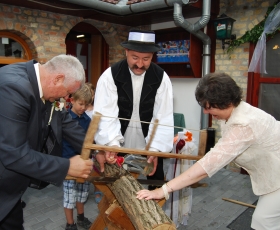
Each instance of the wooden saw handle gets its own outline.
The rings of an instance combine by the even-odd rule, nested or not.
[[[152,142],[154,138],[158,125],[159,120],[157,119],[155,119],[152,131],[150,137],[150,138],[146,146],[145,145],[145,150],[149,151]],[[143,174],[146,176],[150,174],[153,170],[154,166],[153,162],[149,163],[148,163],[143,170]]]
[[[85,160],[89,159],[90,154],[91,150],[84,147],[87,145],[92,144],[93,144],[94,140],[95,134],[98,128],[98,125],[100,121],[102,115],[100,113],[96,112],[93,117],[92,121],[91,121],[89,126],[84,140],[83,147],[81,153],[81,158]]]
[[[157,119],[155,119],[153,128],[151,133],[150,138],[146,146],[145,145],[145,150],[149,150],[150,147],[155,135],[158,125],[159,120]]]
[[[91,152],[91,149],[85,148],[85,146],[92,144],[93,144],[96,131],[97,131],[100,120],[102,115],[101,114],[96,112],[93,117],[88,128],[83,144],[83,145],[80,157],[85,160],[88,160]],[[71,180],[76,179],[77,182],[82,183],[86,180],[82,178],[77,178],[67,175],[65,179],[67,180]]]

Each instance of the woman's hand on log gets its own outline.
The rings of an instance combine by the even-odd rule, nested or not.
[[[141,190],[136,193],[137,194],[136,198],[140,200],[145,199],[145,200],[156,199],[158,200],[164,198],[164,194],[162,188],[159,188],[151,191],[147,190]]]
[[[148,163],[152,163],[153,161],[153,171],[147,176],[151,176],[154,175],[155,172],[157,167],[158,161],[158,157],[152,156],[147,156],[147,161]]]
[[[89,160],[85,160],[80,157],[80,155],[76,155],[76,156],[70,158],[70,163],[67,175],[75,177],[88,178],[89,175],[92,170],[93,164],[92,160],[88,159]]]

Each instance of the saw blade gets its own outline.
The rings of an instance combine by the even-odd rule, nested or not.
[[[108,184],[113,183],[117,180],[121,178],[117,177],[98,177],[90,176],[85,180],[94,183],[101,183]],[[145,184],[158,186],[162,186],[163,184],[168,182],[169,181],[161,180],[157,180],[139,179],[135,179],[141,184]]]

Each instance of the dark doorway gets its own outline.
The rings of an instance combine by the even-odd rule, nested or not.
[[[84,67],[86,76],[86,81],[91,82],[95,86],[100,76],[105,69],[108,68],[109,64],[108,60],[109,52],[108,44],[107,44],[100,31],[93,26],[87,23],[82,22],[74,26],[68,34],[65,41],[66,45],[66,53],[77,57],[82,63]]]

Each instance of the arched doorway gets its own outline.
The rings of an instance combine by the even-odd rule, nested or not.
[[[4,66],[5,65],[14,63],[19,62],[25,62],[32,59],[32,55],[30,50],[26,42],[20,37],[10,32],[4,31],[0,31],[0,67]]]
[[[90,82],[95,86],[96,86],[98,79],[102,73],[109,65],[109,47],[99,30],[93,26],[85,22],[81,22],[74,26],[67,35],[65,42],[66,46],[66,53],[77,57],[82,63],[84,67],[86,75],[86,80]]]

